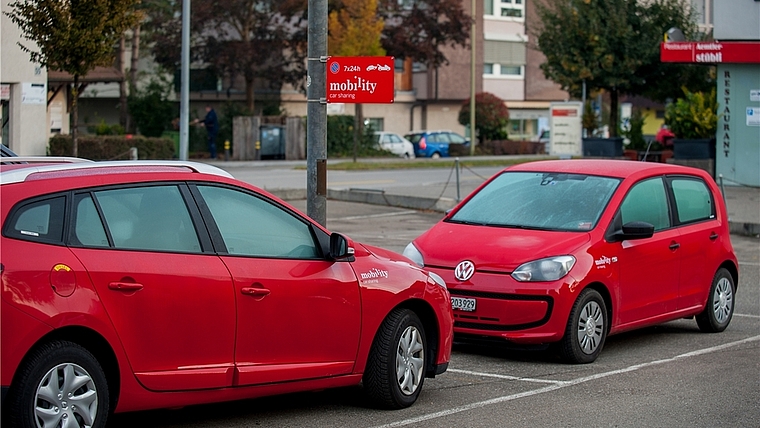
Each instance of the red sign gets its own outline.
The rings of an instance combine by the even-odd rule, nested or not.
[[[578,113],[578,109],[562,109],[556,108],[558,109],[552,109],[551,114],[552,116],[559,117],[577,117]]]
[[[661,62],[691,63],[706,63],[710,64],[721,63],[760,63],[760,42],[667,42],[660,45]]]
[[[327,63],[327,101],[331,103],[393,103],[395,95],[394,86],[394,57],[331,57]]]

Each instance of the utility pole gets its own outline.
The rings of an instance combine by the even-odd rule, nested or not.
[[[307,81],[307,215],[320,224],[326,227],[327,165],[326,143],[327,137],[326,116],[326,81],[328,5],[327,0],[308,0],[308,52]]]
[[[182,19],[181,69],[181,88],[180,111],[180,143],[178,156],[180,160],[187,160],[189,148],[189,67],[190,22],[191,0],[183,0]]]
[[[475,152],[476,136],[476,116],[475,114],[476,106],[476,26],[477,15],[476,14],[476,0],[471,0],[471,17],[472,19],[470,35],[471,43],[471,77],[470,100],[470,155],[473,156]]]

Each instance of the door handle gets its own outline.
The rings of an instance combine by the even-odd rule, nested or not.
[[[241,289],[241,293],[247,295],[258,298],[257,301],[265,297],[270,294],[270,290],[265,288],[245,287]]]
[[[709,236],[709,239],[713,241],[717,239],[719,236],[719,234],[715,232],[711,232],[713,233]]]
[[[673,242],[675,243],[671,243],[669,247],[670,250],[675,250],[681,247],[680,246],[680,245],[681,244]]]
[[[112,282],[108,284],[109,289],[120,291],[124,291],[128,292],[141,290],[144,286],[139,283],[116,282]]]

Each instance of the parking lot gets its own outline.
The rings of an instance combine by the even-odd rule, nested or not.
[[[361,387],[356,387],[177,409],[115,415],[111,426],[176,427],[326,426],[383,427],[405,426],[436,427],[470,427],[503,426],[517,427],[568,426],[758,426],[760,414],[760,243],[757,238],[733,235],[732,239],[741,267],[734,318],[726,331],[719,334],[700,333],[694,320],[686,319],[609,338],[599,359],[591,365],[567,365],[551,350],[524,350],[456,345],[448,372],[434,379],[427,379],[418,403],[400,412],[371,409],[363,399]],[[336,201],[328,201],[328,226],[359,241],[400,251],[413,239],[441,218],[442,214]],[[305,211],[305,201],[292,201],[293,206]]]

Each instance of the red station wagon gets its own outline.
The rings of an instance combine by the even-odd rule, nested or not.
[[[50,426],[104,426],[109,413],[189,405],[351,385],[362,382],[367,393],[380,407],[401,408],[415,403],[425,379],[446,371],[451,354],[453,317],[450,296],[442,279],[409,263],[406,257],[331,233],[274,196],[236,180],[220,169],[199,163],[139,161],[1,165],[2,228],[0,263],[2,283],[2,368],[3,424],[25,427]]]
[[[731,244],[725,203],[713,179],[705,171],[676,165],[610,160],[562,160],[527,163],[510,167],[495,175],[454,208],[444,219],[410,244],[403,253],[419,264],[441,275],[449,286],[455,315],[454,336],[465,341],[499,340],[524,345],[558,343],[561,354],[571,363],[588,363],[594,361],[602,350],[607,335],[685,317],[695,317],[701,331],[722,332],[732,319],[739,266]]]

